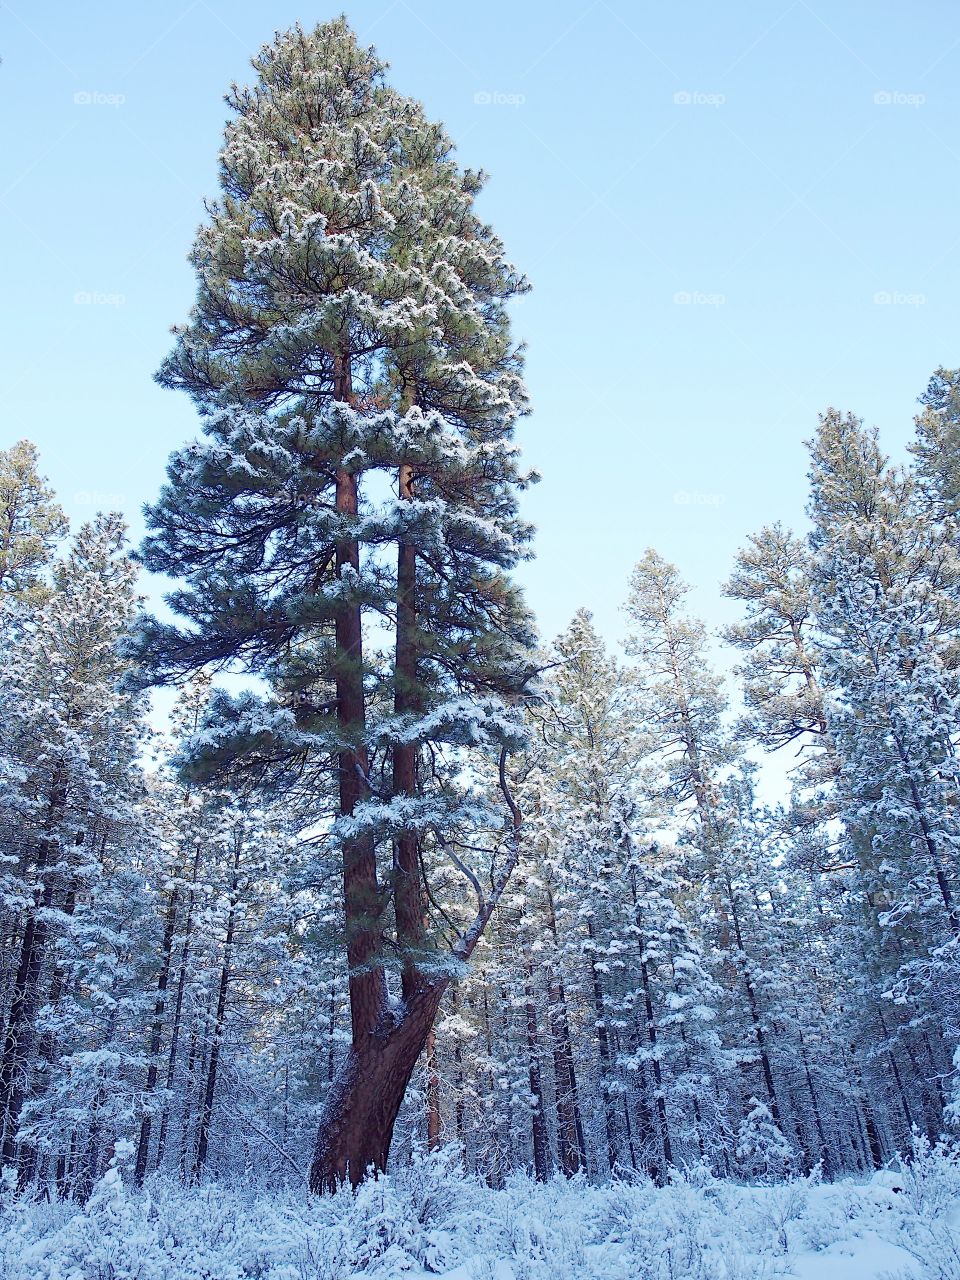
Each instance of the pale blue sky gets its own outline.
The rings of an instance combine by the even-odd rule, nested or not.
[[[553,635],[583,603],[611,637],[621,631],[618,611],[630,566],[652,543],[695,584],[694,604],[714,626],[733,612],[718,590],[744,537],[766,521],[802,522],[806,438],[826,405],[852,409],[880,425],[886,445],[899,453],[930,371],[957,362],[960,6],[953,2],[631,3],[627,0],[455,3],[432,0],[360,0],[345,7],[355,29],[392,63],[392,80],[446,122],[464,162],[492,173],[482,207],[535,289],[516,309],[516,332],[528,341],[533,417],[521,427],[526,456],[545,476],[526,508],[539,527],[538,560],[523,572],[545,635]],[[278,27],[327,19],[337,10],[291,2],[56,3],[18,0],[2,7],[0,220],[5,251],[3,443],[30,436],[72,519],[105,505],[122,509],[139,535],[141,503],[156,494],[168,452],[195,432],[187,397],[159,390],[150,380],[194,294],[186,254],[214,182],[227,85],[248,75],[248,58]]]

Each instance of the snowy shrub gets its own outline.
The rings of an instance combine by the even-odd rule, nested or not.
[[[678,1173],[666,1188],[641,1179],[595,1187],[582,1177],[538,1183],[518,1174],[496,1191],[461,1173],[451,1155],[416,1155],[408,1166],[332,1196],[310,1199],[298,1187],[272,1193],[236,1184],[188,1188],[155,1176],[139,1192],[126,1185],[116,1165],[97,1183],[86,1205],[37,1202],[7,1187],[0,1201],[0,1280],[360,1280],[419,1280],[426,1275],[456,1275],[458,1280],[777,1280],[795,1274],[819,1274],[818,1253],[826,1251],[822,1274],[841,1275],[848,1259],[870,1259],[855,1274],[931,1280],[960,1280],[960,1238],[953,1225],[960,1201],[957,1155],[951,1147],[918,1142],[902,1174],[903,1193],[893,1193],[882,1174],[867,1184],[821,1184],[815,1176],[776,1186],[750,1186]]]
[[[768,1107],[753,1096],[748,1103],[750,1109],[738,1129],[735,1152],[735,1159],[738,1172],[748,1180],[767,1181],[778,1180],[788,1175],[794,1163],[795,1153],[774,1120]]]
[[[879,1225],[882,1234],[899,1245],[918,1264],[924,1280],[960,1280],[960,1233],[954,1225],[960,1200],[960,1151],[954,1141],[942,1139],[933,1145],[925,1135],[914,1129],[910,1153],[901,1161],[901,1168],[892,1185],[888,1211]],[[895,1280],[907,1280],[918,1274],[916,1267],[899,1272]],[[879,1178],[874,1180],[882,1186],[886,1179]]]
[[[914,1129],[910,1153],[902,1163],[900,1182],[904,1199],[921,1216],[941,1216],[951,1208],[955,1208],[960,1195],[960,1149],[954,1141],[945,1138],[933,1145],[925,1135]]]

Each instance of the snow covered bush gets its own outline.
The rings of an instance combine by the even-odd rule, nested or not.
[[[461,1280],[784,1280],[788,1277],[960,1280],[960,1238],[952,1225],[960,1205],[957,1154],[945,1145],[918,1141],[901,1174],[882,1174],[867,1183],[822,1184],[817,1176],[777,1185],[743,1185],[712,1178],[678,1176],[665,1188],[643,1179],[593,1186],[583,1176],[540,1183],[517,1173],[498,1191],[460,1172],[449,1154],[416,1155],[407,1167],[322,1198],[306,1199],[299,1187],[273,1193],[235,1184],[186,1188],[155,1176],[139,1192],[124,1181],[120,1158],[99,1181],[86,1204],[44,1202],[7,1192],[0,1200],[0,1280],[424,1280],[433,1275]]]
[[[735,1156],[738,1171],[744,1178],[765,1181],[781,1179],[789,1173],[794,1163],[795,1153],[776,1123],[768,1107],[755,1097],[749,1099],[749,1111],[738,1129]]]

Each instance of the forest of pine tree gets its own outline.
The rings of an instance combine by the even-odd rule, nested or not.
[[[573,597],[567,628],[542,638],[511,574],[534,548],[521,497],[529,483],[513,434],[528,410],[521,347],[511,333],[507,304],[528,286],[474,206],[485,175],[459,167],[444,129],[386,82],[384,64],[340,21],[280,35],[255,58],[252,86],[232,89],[218,188],[192,249],[198,297],[157,377],[196,406],[200,435],[173,454],[138,548],[110,511],[71,531],[29,439],[0,451],[0,927],[0,1102],[4,1185],[82,1201],[122,1153],[134,1186],[159,1174],[189,1184],[242,1177],[324,1193],[439,1148],[493,1188],[520,1172],[601,1181],[642,1175],[663,1186],[679,1168],[744,1182],[870,1174],[919,1140],[935,1143],[960,1120],[960,370],[936,369],[921,400],[907,466],[894,464],[857,413],[828,408],[810,425],[807,524],[763,527],[745,541],[723,587],[740,619],[714,636],[689,608],[683,570],[640,541],[629,581],[602,584],[623,602],[626,642],[613,648]],[[770,756],[781,760],[790,792],[772,805],[759,781]],[[173,585],[155,617],[143,600],[157,573]],[[151,711],[151,688],[175,689],[169,721]]]

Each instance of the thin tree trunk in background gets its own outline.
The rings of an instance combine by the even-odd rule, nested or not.
[[[461,1041],[459,1034],[455,1040],[454,1055],[456,1074],[455,1122],[457,1143],[462,1156],[465,1154],[465,1134],[464,1085],[463,1057]],[[458,985],[452,984],[451,989],[451,998],[454,1017],[458,1024],[461,1005]]]
[[[824,1176],[829,1180],[832,1176],[832,1170],[833,1166],[829,1151],[821,1117],[819,1100],[812,1079],[806,1047],[802,1033],[798,1030],[798,1039],[805,1082],[811,1102],[816,1133],[820,1152],[819,1159],[823,1167]]]
[[[38,1056],[43,1065],[40,1074],[40,1081],[32,1087],[32,1096],[34,1100],[45,1092],[57,1061],[57,1032],[50,1028],[40,1037]],[[32,1181],[37,1171],[37,1148],[32,1145],[20,1148],[20,1166],[19,1184],[26,1186]],[[66,987],[66,976],[63,966],[58,963],[54,968],[47,1003],[52,1008],[56,1008]],[[68,919],[74,915],[76,904],[76,892],[72,886],[68,891],[61,912]]]
[[[889,1062],[896,1086],[898,1099],[906,1121],[906,1133],[910,1133],[916,1122],[909,1104],[900,1071],[897,1064],[895,1050],[890,1038],[890,1034],[883,1017],[882,1011],[878,1010],[878,1019],[881,1030],[887,1043],[886,1048],[886,1056]]]
[[[539,1052],[537,1016],[532,985],[533,971],[528,949],[525,970],[524,995],[525,1026],[528,1061],[528,1081],[532,1100],[531,1130],[534,1174],[537,1181],[545,1181],[548,1175],[548,1146],[543,1098],[542,1079]]]
[[[577,1081],[573,1057],[568,1012],[564,985],[555,964],[551,964],[549,986],[549,1016],[557,1096],[559,1155],[561,1169],[566,1176],[573,1176],[586,1165],[586,1154],[578,1096]],[[547,922],[556,955],[558,943],[558,933],[552,892],[548,883],[546,889]]]
[[[165,1085],[165,1095],[158,1136],[155,1167],[161,1167],[166,1145],[170,1114],[170,1095],[175,1077],[177,1056],[182,1023],[182,1016],[187,974],[187,966],[192,938],[193,917],[201,856],[201,847],[198,843],[195,850],[191,882],[188,898],[179,971],[172,1023],[170,1044],[167,1056],[167,1067]]]
[[[771,1115],[778,1128],[782,1128],[780,1110],[776,1093],[761,1019],[753,983],[749,973],[748,965],[736,902],[729,874],[725,872],[725,880],[738,953],[742,970],[742,977],[748,1000],[748,1006],[761,1064],[761,1068],[768,1099]]]
[[[170,893],[167,904],[161,953],[161,964],[157,979],[153,1021],[148,1050],[149,1064],[144,1088],[145,1098],[145,1108],[140,1128],[134,1175],[135,1186],[142,1185],[147,1169],[152,1123],[151,1105],[159,1074],[159,1058],[162,1039],[172,958],[173,943],[179,904],[179,888],[175,884]]]
[[[859,1064],[855,1053],[851,1049],[848,1059],[858,1085],[858,1114],[861,1118],[869,1148],[869,1152],[873,1167],[878,1168],[882,1167],[883,1161],[883,1150],[876,1128]]]
[[[441,1124],[439,1086],[439,1078],[436,1068],[436,1034],[432,1026],[427,1036],[426,1051],[427,1091],[426,1124],[427,1146],[431,1152],[439,1149],[441,1142]]]
[[[17,1138],[22,1108],[27,1095],[28,1067],[36,1034],[36,1017],[40,1004],[40,980],[46,953],[49,929],[47,915],[53,900],[54,888],[53,868],[58,858],[59,845],[52,833],[58,817],[66,803],[65,785],[55,780],[48,803],[44,827],[46,831],[39,844],[36,872],[39,882],[25,921],[16,976],[0,1060],[0,1110],[3,1122],[3,1140],[0,1156],[4,1165],[15,1166],[17,1162]]]
[[[652,1000],[652,995],[647,962],[641,958],[640,970],[644,1001],[645,1025],[650,1054],[651,1067],[654,1083],[654,1103],[661,1145],[666,1168],[661,1171],[664,1182],[667,1170],[673,1165],[672,1148],[665,1105],[662,1074]]]
[[[190,1131],[193,1119],[191,1092],[191,1083],[196,1079],[203,1055],[198,1027],[198,1011],[195,1006],[190,1019],[190,1033],[183,1096],[183,1107],[181,1113],[181,1127],[179,1139],[178,1168],[182,1179],[186,1182],[189,1174],[188,1163],[188,1151],[190,1144]],[[205,1023],[209,1015],[209,1006],[203,1017]]]
[[[642,916],[640,909],[635,866],[630,868],[630,882],[634,911],[634,919],[641,950],[639,968],[644,1004],[644,1027],[649,1050],[649,1056],[654,1084],[654,1103],[661,1148],[666,1168],[661,1171],[662,1179],[666,1179],[666,1171],[673,1165],[673,1155],[665,1104],[663,1082],[648,962],[644,955],[646,944]]]
[[[702,1120],[700,1107],[696,1091],[691,1094],[694,1123],[699,1155],[703,1158],[705,1154]],[[685,1023],[682,1018],[678,1024],[679,1033],[683,1051],[684,1069],[688,1076],[692,1075],[692,1062],[689,1043],[686,1032]],[[677,974],[672,953],[669,960],[672,986],[675,996],[679,996]]]
[[[615,1136],[615,1124],[610,1087],[612,1079],[612,1061],[609,1043],[602,987],[594,956],[591,951],[589,959],[597,1038],[601,1069],[601,1077],[600,1081],[608,1155],[608,1167],[612,1170],[617,1160],[617,1146]],[[588,937],[591,943],[595,940],[592,921],[587,920]]]
[[[235,926],[241,850],[241,844],[238,838],[235,850],[229,895],[229,904],[222,960],[219,978],[216,1010],[199,1123],[196,1152],[192,1174],[194,1181],[199,1181],[207,1158],[210,1126],[216,1089],[219,1058],[224,1026],[227,996],[231,972],[231,966]]]

